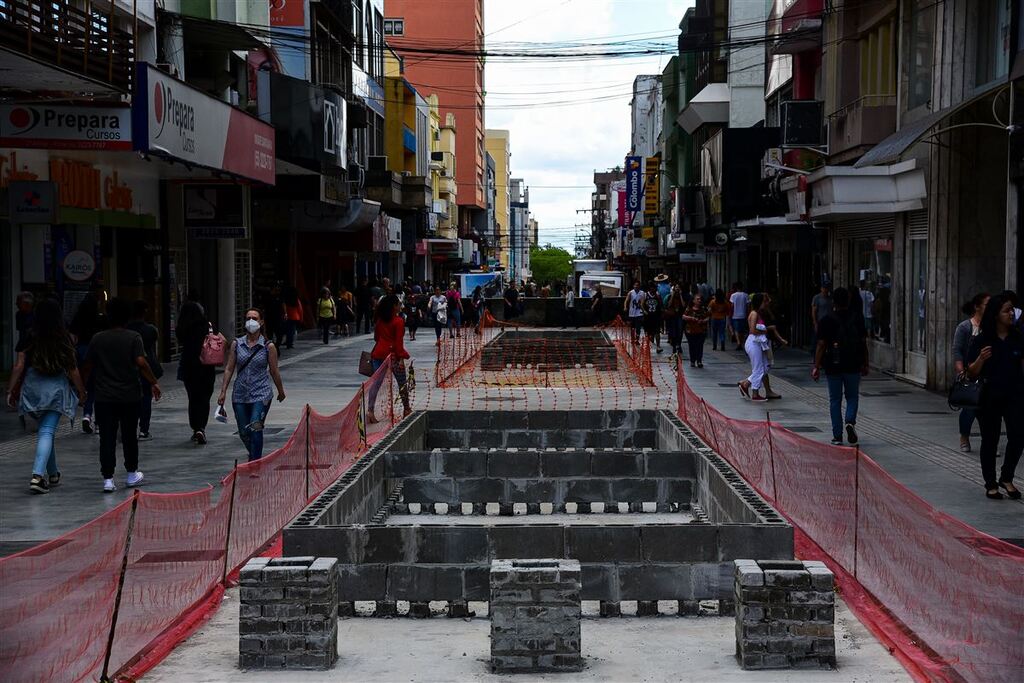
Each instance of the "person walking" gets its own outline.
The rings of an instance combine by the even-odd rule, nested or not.
[[[745,342],[750,330],[748,323],[748,316],[749,312],[748,303],[748,294],[744,291],[742,283],[738,281],[733,286],[734,291],[729,298],[731,309],[731,328],[736,340],[736,345],[735,350],[746,350]]]
[[[160,362],[157,347],[159,336],[157,328],[146,320],[149,305],[144,301],[138,300],[133,305],[132,319],[126,328],[138,333],[142,339],[144,352],[151,372],[159,380],[163,375],[163,368]],[[152,438],[150,431],[152,411],[152,393],[150,384],[140,374],[140,381],[141,397],[139,419],[139,441],[146,441]]]
[[[714,291],[714,296],[708,307],[710,319],[712,341],[713,345],[713,350],[720,350],[725,351],[726,328],[727,328],[730,315],[730,303],[726,298],[723,290],[720,288]]]
[[[177,377],[185,386],[188,404],[187,409],[189,424],[192,431],[191,441],[199,446],[207,444],[205,432],[210,417],[210,402],[214,389],[216,366],[204,364],[201,357],[204,342],[208,334],[214,333],[214,326],[208,319],[201,304],[195,301],[189,301],[184,304],[179,313],[175,332],[180,352]]]
[[[406,382],[407,378],[405,366],[405,362],[410,356],[403,344],[404,322],[401,317],[401,304],[394,295],[388,295],[381,298],[378,304],[375,316],[375,344],[371,352],[372,368],[376,372],[390,355],[392,359],[392,373],[398,383],[400,396],[403,406],[403,417],[410,415],[411,407]],[[373,424],[379,421],[375,413],[376,400],[383,382],[370,385],[367,400],[367,423]]]
[[[514,280],[512,280],[509,287],[505,290],[504,297],[504,320],[510,321],[517,317],[520,296]]]
[[[682,359],[682,342],[684,326],[682,315],[686,309],[686,304],[683,298],[681,289],[678,284],[673,284],[670,289],[666,303],[664,315],[666,332],[671,350],[670,361],[674,362]]]
[[[563,328],[573,327],[578,330],[579,326],[576,316],[575,299],[575,293],[571,287],[567,287],[564,296],[564,307],[565,311],[564,324]]]
[[[461,336],[461,332],[463,308],[461,294],[456,284],[453,280],[449,285],[446,295],[448,302],[448,325],[450,336],[453,338]]]
[[[475,332],[479,334],[481,330],[481,322],[483,321],[485,312],[487,308],[486,298],[483,292],[483,287],[478,285],[473,291],[471,299],[471,303],[473,310],[473,323]]]
[[[773,309],[773,300],[769,293],[765,292],[760,306],[757,311],[759,319],[763,322],[769,343],[765,352],[766,372],[763,380],[766,398],[771,400],[782,399],[781,395],[772,391],[770,383],[770,371],[774,363],[774,345],[788,346],[788,341],[783,338],[779,332]]]
[[[98,296],[91,291],[83,299],[79,305],[69,327],[75,347],[80,370],[83,368],[89,345],[95,334],[106,327],[105,317],[100,313]],[[95,398],[94,379],[85,377],[87,394],[82,404],[83,414],[81,424],[82,431],[87,434],[91,434],[95,431],[93,418]]]
[[[596,325],[601,323],[603,315],[603,303],[604,295],[600,287],[601,286],[596,286],[591,297],[590,309],[592,324]]]
[[[355,333],[359,334],[361,327],[364,335],[369,333],[372,315],[371,292],[369,287],[367,278],[364,276],[359,279],[358,284],[354,291],[354,296],[356,307],[355,311],[356,315],[355,320]]]
[[[344,284],[341,284],[337,295],[336,308],[338,319],[338,332],[346,337],[350,336],[350,326],[355,319],[354,306],[354,299],[352,293],[348,291]]]
[[[264,321],[262,311],[250,308],[245,314],[245,335],[236,338],[230,347],[220,393],[217,401],[218,405],[223,406],[233,377],[232,404],[240,439],[247,450],[249,462],[259,460],[263,453],[263,433],[265,423],[273,397],[272,381],[277,390],[277,401],[282,402],[286,397],[278,365],[278,355],[276,345],[263,336]]]
[[[980,325],[983,314],[990,297],[988,293],[979,293],[963,305],[963,313],[971,317],[958,324],[953,336],[952,351],[955,373],[958,378],[965,373],[965,363],[969,350],[971,341],[980,333]],[[976,415],[975,409],[969,408],[961,408],[959,416],[960,451],[965,453],[971,452],[970,435]]]
[[[96,414],[100,432],[100,460],[104,492],[117,490],[113,478],[116,465],[116,448],[119,431],[126,474],[125,486],[130,487],[140,485],[145,476],[138,469],[138,434],[141,393],[140,377],[151,385],[151,393],[154,400],[159,400],[161,391],[158,380],[151,371],[145,354],[142,337],[138,333],[126,328],[131,318],[131,304],[126,300],[116,297],[108,303],[109,329],[97,333],[90,343],[86,356],[86,375],[95,378]]]
[[[830,413],[833,437],[831,443],[842,446],[844,421],[841,402],[846,398],[845,429],[848,444],[854,445],[858,443],[856,420],[858,410],[860,378],[868,374],[868,358],[867,335],[861,311],[851,308],[850,292],[841,286],[833,292],[831,299],[833,311],[819,322],[812,377],[815,381],[819,381],[821,369],[825,370],[829,395]]]
[[[295,287],[289,287],[284,293],[285,315],[285,327],[286,335],[285,340],[286,348],[292,349],[293,347],[298,327],[303,318],[303,307],[297,291]]]
[[[652,281],[648,286],[647,294],[644,300],[644,316],[643,320],[644,330],[649,339],[653,340],[656,346],[656,353],[662,353],[661,340],[661,333],[663,322],[663,303],[661,298],[658,294],[656,284]]]
[[[86,390],[77,366],[76,352],[70,336],[64,326],[62,311],[56,301],[43,298],[35,308],[32,324],[19,339],[16,349],[17,357],[8,385],[7,405],[18,410],[21,417],[30,416],[38,421],[38,434],[29,488],[32,493],[45,494],[60,483],[61,475],[57,463],[54,439],[61,416],[65,416],[73,423],[78,405],[85,395]]]
[[[35,297],[30,291],[21,291],[16,298],[15,328],[17,335],[16,346],[21,344],[32,328],[34,313]]]
[[[709,312],[701,294],[696,293],[683,313],[682,319],[685,324],[685,331],[688,345],[690,360],[690,367],[703,368],[703,349],[707,333],[709,316]]]
[[[750,332],[745,341],[744,349],[750,359],[752,371],[750,375],[739,383],[741,394],[755,401],[782,398],[779,394],[771,392],[768,376],[770,366],[771,336],[782,345],[788,345],[788,342],[780,336],[771,318],[768,295],[756,292],[750,299],[746,327]],[[766,391],[763,397],[759,393],[763,386]]]
[[[833,302],[831,294],[831,288],[828,284],[822,283],[820,290],[812,299],[811,306],[812,338],[812,348],[816,348],[817,344],[818,324],[826,317],[832,313],[833,309]]]
[[[316,302],[316,312],[318,325],[322,333],[323,344],[327,345],[329,343],[331,327],[334,325],[337,318],[337,307],[333,296],[331,292],[327,287],[323,287]]]
[[[627,315],[628,320],[632,330],[632,339],[633,343],[638,343],[644,320],[644,304],[646,297],[646,293],[642,290],[640,280],[635,280],[632,288],[624,299],[623,310]]]
[[[420,323],[420,303],[421,295],[415,290],[419,288],[411,288],[404,299],[404,318],[405,326],[409,333],[409,337],[410,341],[415,341],[416,337],[416,332]]]
[[[429,303],[429,309],[433,321],[437,344],[440,345],[440,341],[443,331],[448,323],[448,298],[442,293],[439,285],[435,284],[433,288],[433,294],[430,298]]]
[[[874,338],[873,314],[875,301],[875,296],[871,290],[867,287],[867,282],[863,280],[860,283],[860,291],[864,321],[869,339]]]
[[[1021,499],[1021,492],[1013,484],[1014,474],[1024,448],[1024,337],[1016,323],[1014,303],[1005,292],[989,299],[982,316],[979,334],[972,338],[967,359],[967,375],[972,378],[982,378],[984,382],[977,414],[981,432],[980,460],[987,498],[1000,499],[1004,497],[1001,488],[1010,499]],[[1001,428],[1004,423],[1007,437],[1003,463],[997,480],[996,473],[996,460]]]

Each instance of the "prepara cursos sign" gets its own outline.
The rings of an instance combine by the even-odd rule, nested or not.
[[[131,109],[108,107],[29,105],[0,105],[0,145],[23,148],[111,150],[132,150]]]
[[[625,161],[626,169],[626,207],[627,211],[634,212],[640,210],[643,193],[643,188],[642,184],[643,176],[643,158],[638,156],[627,156]]]
[[[134,149],[145,152],[156,152],[203,167],[225,171],[273,185],[275,181],[275,155],[273,127],[172,77],[147,63],[137,65],[136,98],[133,107],[133,121],[135,132]]]

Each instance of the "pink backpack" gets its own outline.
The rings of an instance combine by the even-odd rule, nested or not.
[[[214,332],[212,326],[210,326],[209,332],[204,339],[200,353],[200,362],[204,365],[218,366],[225,364],[226,340],[223,335]]]

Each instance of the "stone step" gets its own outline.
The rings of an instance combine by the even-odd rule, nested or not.
[[[419,451],[387,453],[385,459],[387,476],[394,478],[476,478],[481,477],[527,479],[565,477],[582,478],[593,477],[610,478],[673,478],[696,479],[694,454],[656,450],[651,448],[565,448],[496,448],[436,448],[430,451]]]

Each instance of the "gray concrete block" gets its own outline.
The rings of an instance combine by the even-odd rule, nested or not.
[[[515,430],[506,432],[505,447],[532,448],[538,448],[542,446],[544,442],[543,433],[538,431],[525,431]]]
[[[414,527],[372,525],[361,528],[363,545],[356,563],[367,563],[371,564],[401,562],[417,562],[417,542],[416,531]]]
[[[633,526],[570,525],[565,528],[566,556],[584,562],[635,562],[640,560],[640,528]]]
[[[468,432],[464,430],[440,429],[431,429],[427,432],[426,439],[427,448],[463,448],[468,446]]]
[[[388,587],[387,597],[392,600],[425,601],[463,599],[463,571],[459,567],[439,565],[403,564],[393,564],[388,567],[387,577]]]
[[[431,504],[437,502],[445,502],[452,503],[457,502],[455,495],[455,481],[450,478],[405,478],[403,485],[402,496],[405,503],[412,503]]]
[[[618,567],[621,600],[674,600],[687,599],[692,598],[689,566],[684,564],[623,564]]]
[[[440,464],[437,473],[443,476],[455,478],[476,477],[486,476],[487,464],[487,454],[483,452],[458,451],[436,453]]]
[[[694,463],[694,455],[689,453],[653,451],[643,454],[645,466],[644,475],[648,477],[660,477],[690,479],[696,479],[696,474]]]
[[[787,526],[776,526],[748,524],[719,524],[719,560],[730,562],[736,559],[754,557],[760,559],[792,559],[792,528]]]
[[[416,562],[422,564],[468,564],[489,561],[488,529],[481,526],[459,525],[425,525],[411,527],[416,535]]]
[[[718,557],[716,528],[712,525],[690,524],[648,524],[640,527],[642,551],[642,559],[647,562],[716,562]]]
[[[591,458],[593,476],[628,477],[639,477],[643,475],[643,454],[620,451],[605,451],[599,450],[594,452]]]
[[[403,477],[429,475],[432,468],[432,462],[431,455],[426,452],[389,452],[385,454],[386,472],[388,477],[403,478]]]
[[[662,482],[656,479],[614,477],[610,479],[611,487],[611,500],[618,502],[625,502],[629,503],[636,502],[659,501],[659,486]]]
[[[504,480],[496,478],[482,478],[469,478],[456,480],[455,487],[454,499],[460,502],[481,503],[506,501],[506,484]]]
[[[553,452],[541,452],[540,457],[541,474],[545,477],[560,477],[589,476],[591,472],[591,453],[584,451],[557,451]]]
[[[565,496],[566,502],[606,502],[611,501],[611,479],[574,479],[567,482]]]
[[[531,504],[538,504],[542,502],[560,502],[564,497],[565,482],[551,479],[508,479],[507,484],[507,494],[510,502],[521,502]]]
[[[387,564],[362,564],[360,565],[337,565],[337,575],[339,600],[352,602],[357,601],[364,601],[385,600],[387,593]]]
[[[527,478],[538,477],[540,473],[539,454],[535,452],[518,452],[498,451],[489,453],[487,458],[488,475],[492,477],[515,478]]]
[[[487,534],[490,545],[491,557],[496,559],[515,558],[564,558],[565,547],[563,526],[555,524],[546,525],[530,524],[528,525],[497,525],[487,528]]]
[[[620,594],[618,574],[618,565],[608,564],[591,563],[589,564],[581,564],[581,571],[582,589],[581,598],[587,600],[599,600],[617,603],[620,599]]]
[[[694,481],[687,479],[662,479],[658,483],[656,500],[660,501],[681,503],[688,504],[694,500]]]

